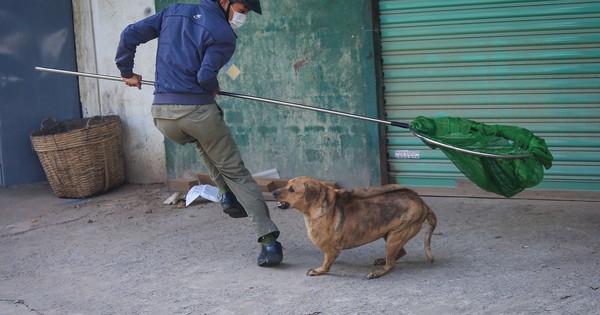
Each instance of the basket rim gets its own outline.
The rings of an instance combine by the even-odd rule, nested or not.
[[[30,137],[43,137],[66,134],[72,132],[89,129],[93,127],[101,126],[103,121],[107,125],[113,123],[120,122],[120,117],[117,115],[97,115],[89,117],[69,119],[61,121],[57,121],[53,118],[47,118],[42,119],[40,128],[34,130],[30,133]],[[46,128],[42,123],[47,119],[53,119],[56,123]],[[59,132],[55,132],[57,128]],[[67,129],[61,129],[65,127]]]

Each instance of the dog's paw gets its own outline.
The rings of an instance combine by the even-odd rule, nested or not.
[[[375,279],[380,277],[386,273],[387,272],[382,272],[382,270],[379,270],[372,272],[367,275],[367,279]]]
[[[372,272],[367,275],[367,279],[374,279],[379,277],[382,275],[378,275],[376,272]]]
[[[309,276],[316,276],[321,275],[326,272],[323,272],[318,269],[309,269],[306,275]]]
[[[384,275],[389,272],[392,268],[393,267],[387,267],[387,266],[385,267],[372,272],[367,275],[367,279],[373,279],[378,278]]]

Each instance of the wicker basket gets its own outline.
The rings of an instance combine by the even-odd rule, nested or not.
[[[115,115],[101,116],[57,122],[53,119],[43,119],[41,128],[32,132],[30,136],[33,146],[38,155],[53,192],[60,198],[83,198],[107,191],[120,185],[124,182],[124,166],[121,142],[121,125],[119,117]]]

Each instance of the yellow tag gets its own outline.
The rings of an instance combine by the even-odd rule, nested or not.
[[[238,77],[241,72],[238,67],[233,64],[232,64],[226,72],[230,77],[234,80]]]

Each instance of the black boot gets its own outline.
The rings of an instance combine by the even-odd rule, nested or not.
[[[275,240],[262,245],[261,252],[258,258],[257,262],[259,266],[263,267],[274,266],[279,264],[283,259],[283,253],[281,243]]]
[[[226,192],[222,194],[220,203],[223,209],[223,212],[234,218],[241,218],[249,216],[243,207],[238,201],[234,194],[231,192]]]

